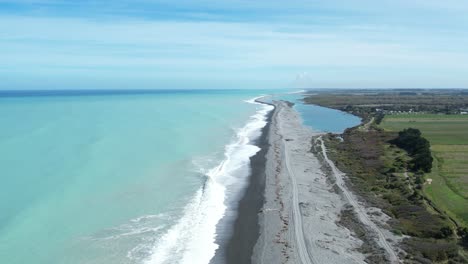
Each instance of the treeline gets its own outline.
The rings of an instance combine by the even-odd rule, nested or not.
[[[407,259],[409,263],[466,263],[459,260],[457,241],[454,238],[454,231],[451,227],[450,219],[428,210],[423,195],[418,187],[423,185],[422,171],[415,172],[415,177],[406,178],[400,175],[407,170],[406,155],[394,145],[388,148],[386,147],[388,143],[395,139],[395,133],[380,130],[362,131],[358,129],[351,129],[342,134],[343,142],[333,137],[326,143],[336,151],[330,152],[330,156],[341,170],[347,173],[356,188],[357,193],[363,197],[371,204],[377,204],[387,214],[393,218],[391,222],[392,230],[395,234],[401,234],[409,237],[402,242],[402,246],[408,254]],[[379,262],[369,259],[367,263],[374,263]],[[391,164],[391,160],[396,162]]]
[[[415,171],[419,171],[430,172],[432,168],[432,164],[433,160],[430,149],[430,144],[428,140],[421,136],[420,130],[412,128],[408,128],[403,130],[398,133],[398,137],[390,142],[407,151],[412,158],[411,165],[411,169]]]

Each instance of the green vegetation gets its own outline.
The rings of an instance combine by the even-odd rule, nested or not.
[[[386,115],[381,124],[384,129],[392,131],[399,131],[410,127],[419,129],[422,133],[422,135],[430,141],[432,145],[468,145],[468,115],[454,115],[432,114],[395,114],[393,115]]]
[[[396,112],[421,112],[432,113],[455,114],[462,112],[468,105],[468,92],[459,90],[433,90],[429,91],[419,90],[409,91],[388,90],[384,91],[380,90],[367,90],[345,91],[339,91],[320,92],[304,99],[306,103],[314,104],[350,112],[365,118],[369,114]]]
[[[468,224],[468,131],[468,115],[429,115],[407,114],[405,115],[387,115],[383,120],[381,126],[386,130],[391,131],[395,131],[410,127],[416,128],[421,130],[423,136],[431,142],[431,148],[434,158],[433,171],[425,176],[426,178],[432,180],[431,184],[424,185],[424,192],[434,203],[438,207],[461,224],[467,226]]]
[[[347,173],[356,192],[372,205],[381,208],[392,217],[391,225],[395,233],[408,235],[404,242],[408,263],[468,263],[468,183],[468,115],[461,114],[468,108],[468,91],[458,90],[356,90],[350,91],[336,90],[334,91],[321,91],[304,98],[304,102],[346,111],[364,118],[364,123],[372,124],[348,130],[342,135],[343,141],[330,134],[326,142],[330,150],[330,156],[341,170]]]
[[[458,255],[458,247],[454,235],[456,227],[448,218],[431,209],[428,205],[421,190],[424,183],[423,175],[418,172],[408,174],[407,169],[413,159],[403,150],[388,142],[397,138],[397,133],[374,129],[367,131],[356,129],[346,130],[343,136],[344,141],[340,141],[333,135],[329,135],[326,142],[330,149],[330,156],[341,170],[347,173],[353,184],[354,191],[372,205],[380,208],[395,220],[391,222],[394,233],[412,236],[405,243],[409,260],[419,262],[415,260],[438,262],[450,260],[455,261],[464,261]]]
[[[398,137],[390,142],[405,150],[413,157],[411,161],[411,168],[416,171],[422,170],[424,172],[430,172],[432,167],[433,157],[432,159],[430,148],[430,144],[428,140],[422,137],[421,136],[421,132],[417,129],[410,128],[402,130],[398,133]]]

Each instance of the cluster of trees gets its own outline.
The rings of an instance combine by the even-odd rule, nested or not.
[[[376,114],[375,118],[375,122],[377,125],[381,124],[382,121],[385,116],[385,114],[381,112],[380,112]]]
[[[412,128],[409,128],[399,132],[398,137],[391,142],[401,148],[407,151],[412,158],[411,166],[414,171],[419,171],[430,172],[432,168],[432,164],[433,160],[430,149],[430,144],[428,140],[421,136],[420,130]]]

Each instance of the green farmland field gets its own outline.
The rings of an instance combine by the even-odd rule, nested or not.
[[[432,179],[432,184],[425,184],[424,191],[427,196],[440,208],[444,210],[451,216],[463,224],[468,226],[468,115],[450,115],[416,114],[402,114],[398,115],[386,115],[380,126],[386,130],[399,131],[409,127],[420,129],[424,137],[428,139],[431,143],[431,148],[434,157],[433,170],[425,177]]]

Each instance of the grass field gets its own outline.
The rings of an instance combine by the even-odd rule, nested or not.
[[[440,208],[444,210],[451,216],[466,226],[468,226],[468,115],[445,115],[423,114],[404,114],[400,115],[388,115],[382,120],[381,127],[386,130],[399,131],[410,127],[420,129],[424,137],[428,139],[431,143],[431,149],[435,159],[433,165],[433,171],[425,177],[433,180],[431,185],[425,185],[424,191],[429,198]]]

